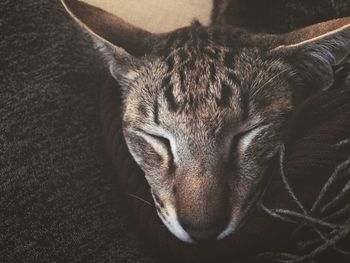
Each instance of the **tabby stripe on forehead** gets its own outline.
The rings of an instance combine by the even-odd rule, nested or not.
[[[154,123],[158,125],[159,125],[159,106],[157,98],[154,102],[153,109],[153,113]]]
[[[185,82],[185,75],[184,71],[180,69],[179,71],[180,87],[181,91],[184,92],[186,91]]]
[[[210,78],[211,82],[213,82],[214,84],[216,77],[216,69],[214,63],[210,63],[210,67],[209,70],[210,74]]]
[[[174,59],[173,55],[171,55],[167,58],[166,62],[168,67],[168,72],[171,72],[173,70],[174,66]]]
[[[194,59],[191,59],[185,64],[188,69],[190,70],[194,70],[195,66],[195,62]]]
[[[220,98],[217,98],[216,101],[218,106],[221,107],[228,107],[230,104],[230,102],[232,94],[232,87],[226,83],[224,81],[221,85],[221,91]]]
[[[162,82],[162,87],[164,87],[164,88],[171,84],[170,81],[171,83],[171,75],[170,75],[166,77],[165,77]]]
[[[176,112],[178,110],[179,106],[176,101],[173,92],[173,86],[174,85],[170,84],[169,85],[165,87],[165,97],[168,103],[169,109],[171,111]]]
[[[227,76],[228,80],[229,80],[234,84],[238,86],[241,86],[241,83],[236,74],[232,72],[228,72]]]
[[[208,47],[204,49],[205,54],[204,52],[204,54],[210,58],[211,60],[215,60],[218,59],[218,54],[216,53],[215,52],[212,48],[208,48]]]
[[[188,59],[188,53],[184,50],[186,49],[183,48],[179,49],[177,53],[179,57],[179,63],[182,63]]]
[[[165,89],[164,94],[165,98],[167,101],[169,108],[169,110],[174,112],[178,110],[179,106],[176,101],[173,92],[173,85],[171,82],[171,77],[169,76],[163,80],[162,85],[164,88]]]
[[[199,75],[196,75],[195,80],[196,85],[199,85],[200,77]]]

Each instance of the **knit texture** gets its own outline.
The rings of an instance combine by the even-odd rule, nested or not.
[[[107,71],[102,68],[103,63],[97,56],[90,42],[81,32],[63,9],[58,1],[44,0],[26,1],[1,0],[0,5],[0,179],[0,263],[44,262],[155,262],[142,247],[133,231],[133,226],[128,223],[127,208],[123,206],[111,166],[105,153],[100,125],[98,99],[101,87],[105,80]]]

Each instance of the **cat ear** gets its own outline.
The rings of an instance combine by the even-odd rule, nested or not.
[[[155,36],[151,33],[136,27],[113,15],[101,9],[80,1],[72,0],[60,0],[67,11],[89,35],[91,35],[97,47],[101,50],[109,65],[112,76],[117,79],[126,75],[130,70],[131,66],[137,64],[137,58],[142,56],[150,52],[150,48]]]
[[[333,67],[341,63],[350,53],[350,18],[343,18],[321,23],[314,25],[289,33],[278,36],[278,42],[282,44],[272,49],[271,52],[287,57],[288,61],[292,62],[309,81],[318,84],[318,88],[325,89],[332,85],[333,81]]]

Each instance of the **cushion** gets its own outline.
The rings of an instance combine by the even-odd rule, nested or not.
[[[237,233],[222,240],[210,244],[198,245],[187,244],[176,239],[166,228],[158,217],[154,208],[148,185],[140,168],[136,165],[128,151],[122,134],[120,110],[120,91],[117,83],[111,77],[103,88],[101,98],[101,118],[104,136],[110,158],[113,163],[124,192],[126,201],[133,219],[133,226],[137,228],[149,247],[159,255],[183,262],[231,262],[235,259],[246,259],[268,251],[282,251],[294,248],[297,243],[287,238],[295,226],[271,215],[272,208],[282,208],[300,212],[281,175],[281,169],[292,187],[294,193],[307,209],[310,209],[323,186],[337,166],[349,158],[350,154],[350,149],[344,140],[350,138],[350,93],[341,93],[337,91],[329,91],[313,96],[303,104],[292,119],[289,131],[286,137],[285,151],[283,156],[283,167],[276,165],[272,166],[269,172],[272,178],[263,200],[265,210],[257,209],[247,222]],[[345,182],[341,182],[328,193],[328,199],[338,194]],[[344,257],[336,255],[340,263]],[[299,234],[299,241],[303,240],[304,236]],[[343,144],[336,146],[342,140]]]
[[[193,0],[189,1],[185,0],[179,0],[175,1],[169,0],[166,1],[162,0],[118,0],[84,0],[85,2],[101,8],[125,20],[134,25],[154,33],[163,32],[167,32],[180,27],[188,26],[194,18],[198,19],[203,25],[208,25],[210,21],[212,5],[213,5],[213,0]],[[144,11],[148,9],[148,13]]]
[[[60,262],[65,263],[132,262],[153,263],[157,261],[146,252],[138,237],[130,231],[122,201],[119,197],[113,177],[113,170],[103,150],[98,102],[99,87],[103,86],[106,79],[106,72],[98,60],[97,53],[72,20],[65,12],[59,1],[37,0],[39,1],[0,1],[0,55],[1,59],[0,80],[0,263],[33,262],[37,263]]]

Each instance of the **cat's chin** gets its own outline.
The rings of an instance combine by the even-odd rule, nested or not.
[[[200,243],[191,237],[181,225],[178,220],[174,217],[170,216],[166,218],[158,213],[159,216],[163,223],[171,233],[172,234],[179,240],[189,244],[195,244],[193,245]],[[215,239],[209,240],[208,241],[212,242],[219,241],[235,233],[237,229],[241,224],[237,224],[237,221],[233,221],[228,224],[228,225]]]

